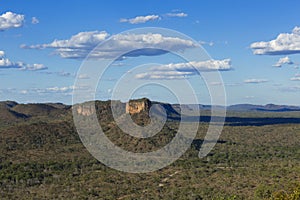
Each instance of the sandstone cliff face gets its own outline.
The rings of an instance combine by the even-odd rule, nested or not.
[[[141,112],[144,111],[149,112],[149,110],[151,106],[151,102],[147,99],[143,98],[145,99],[134,100],[130,100],[130,101],[126,103],[126,113],[132,114],[136,114]]]
[[[89,116],[93,114],[94,112],[95,114],[95,111],[94,106],[90,105],[78,105],[76,109],[78,114],[85,116]]]

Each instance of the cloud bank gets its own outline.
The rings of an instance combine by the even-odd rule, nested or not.
[[[211,59],[213,60],[201,61],[197,61],[182,63],[173,63],[157,66],[151,67],[149,71],[148,72],[140,73],[135,75],[135,78],[140,79],[178,79],[188,78],[190,76],[198,74],[199,71],[228,71],[232,69],[231,64],[231,60],[229,59],[219,60],[215,60]]]
[[[185,49],[197,47],[199,45],[190,40],[186,40],[176,37],[170,37],[159,34],[148,33],[146,34],[122,34],[114,35],[112,39],[102,45],[101,48],[94,48],[100,43],[107,39],[111,35],[104,31],[91,31],[89,32],[81,32],[73,36],[69,39],[63,40],[55,40],[52,42],[47,44],[29,45],[21,45],[21,48],[36,49],[43,49],[48,48],[55,49],[56,54],[63,58],[79,59],[83,59],[94,49],[95,50],[89,55],[91,59],[92,58],[103,59],[109,59],[114,58],[121,53],[130,51],[132,49],[137,49],[125,55],[125,57],[146,56],[161,55],[167,53],[167,52],[161,49],[168,49],[174,52],[184,51]]]
[[[4,51],[0,51],[0,69],[9,68],[18,68],[22,70],[25,70],[34,71],[48,69],[42,64],[28,64],[21,62],[14,62],[7,58],[6,59],[5,53]]]

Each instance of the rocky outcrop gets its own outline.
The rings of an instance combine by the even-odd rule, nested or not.
[[[150,109],[151,105],[151,101],[148,99],[144,98],[142,99],[134,100],[130,100],[130,101],[126,103],[126,113],[131,114],[135,114],[140,113],[144,111],[148,113]]]
[[[87,105],[81,104],[83,105],[78,105],[76,109],[76,110],[79,115],[88,116],[89,116],[95,113],[95,106],[91,105]]]

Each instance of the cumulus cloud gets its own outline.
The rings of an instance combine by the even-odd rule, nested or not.
[[[148,72],[140,73],[135,75],[135,78],[140,79],[180,79],[187,78],[190,76],[198,74],[199,71],[227,71],[232,69],[231,64],[231,60],[229,59],[219,60],[215,60],[211,59],[213,60],[201,61],[195,61],[183,63],[173,63],[157,66],[151,67],[149,71]]]
[[[268,80],[266,79],[248,79],[244,80],[244,83],[251,84],[256,84],[268,82]]]
[[[296,75],[289,80],[296,81],[300,81],[300,74],[294,74]]]
[[[125,23],[123,22],[127,22],[131,24],[135,24],[146,23],[146,22],[160,19],[159,15],[148,15],[146,16],[138,16],[134,18],[130,18],[128,19],[124,18],[120,19],[120,22]]]
[[[7,68],[18,68],[22,70],[27,70],[34,71],[48,69],[42,64],[28,64],[21,62],[14,62],[5,57],[5,53],[4,51],[0,51],[0,69]]]
[[[23,26],[25,20],[23,19],[25,18],[24,15],[18,14],[11,12],[7,12],[1,15],[0,16],[0,31],[2,31],[13,28],[18,28],[22,26]]]
[[[252,43],[250,47],[252,48],[254,54],[261,55],[280,55],[295,54],[300,53],[300,27],[296,26],[292,31],[292,33],[282,33],[278,35],[276,39],[269,41],[266,42],[264,41]]]
[[[281,67],[285,64],[291,65],[295,63],[294,62],[290,60],[290,59],[287,55],[286,57],[280,58],[277,63],[272,66],[277,67]]]
[[[33,24],[38,24],[39,22],[39,21],[36,17],[32,17],[31,22]]]
[[[5,53],[4,51],[0,51],[0,69],[3,68],[20,68],[24,65],[23,64],[22,62],[13,62],[7,58],[6,59]]]
[[[179,13],[167,13],[166,15],[170,17],[185,17],[189,16],[185,13],[181,12]]]
[[[93,49],[95,50],[90,54],[90,58],[107,59],[114,58],[120,54],[124,52],[130,51],[132,49],[137,49],[122,56],[126,57],[160,55],[168,52],[161,50],[166,48],[170,50],[175,52],[182,51],[188,48],[193,48],[199,45],[190,40],[187,40],[176,37],[169,37],[158,34],[149,33],[145,34],[122,34],[114,35],[112,39],[105,43],[99,48],[94,49],[99,43],[102,42],[109,37],[108,33],[104,31],[92,31],[90,32],[81,32],[73,36],[69,39],[63,40],[55,40],[48,44],[30,45],[32,46],[25,45],[21,45],[21,48],[38,49],[50,48],[55,49],[55,53],[64,58],[82,59],[86,57]]]
[[[109,34],[107,32],[103,31],[92,31],[88,32],[81,32],[75,35],[71,36],[71,38],[66,40],[55,40],[51,43],[47,44],[35,45],[28,46],[24,45],[21,45],[22,48],[29,48],[38,49],[51,48],[64,49],[68,50],[75,49],[80,49],[93,48],[99,43],[103,41],[108,38]]]

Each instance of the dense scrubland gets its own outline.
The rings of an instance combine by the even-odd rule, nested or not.
[[[12,102],[0,102],[0,199],[125,199],[249,199],[300,199],[300,112],[276,112],[256,111],[250,112],[230,111],[222,133],[214,149],[206,158],[198,159],[198,152],[209,123],[204,120],[200,122],[197,136],[188,151],[179,159],[171,165],[155,172],[140,174],[133,174],[117,171],[104,165],[91,156],[81,142],[73,123],[71,107],[60,104],[31,104],[25,105]],[[108,137],[116,144],[127,150],[135,152],[147,152],[163,146],[171,140],[176,133],[179,121],[175,120],[168,120],[161,132],[151,139],[137,139],[125,134],[115,125],[110,110],[110,101],[104,102],[96,101],[96,108],[100,123]],[[147,117],[144,112],[131,117],[139,124],[147,123]],[[208,110],[204,114],[209,115]]]

